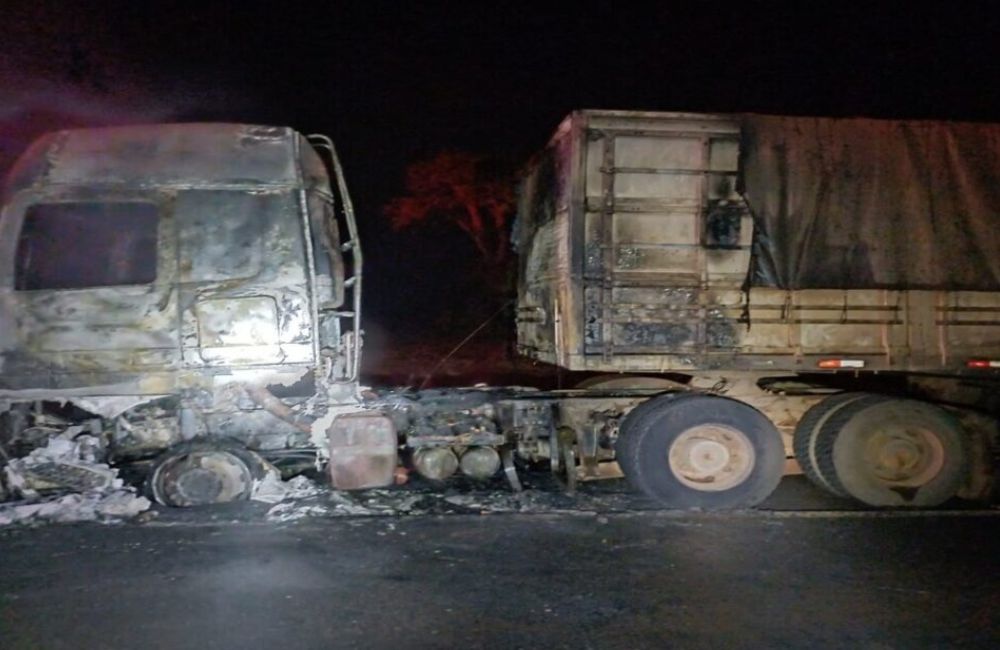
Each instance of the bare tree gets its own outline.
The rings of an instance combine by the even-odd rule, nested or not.
[[[411,164],[407,169],[405,182],[406,196],[394,199],[385,206],[384,212],[396,229],[406,228],[436,220],[452,224],[467,235],[487,266],[493,270],[504,269],[510,257],[508,222],[513,212],[514,196],[511,180],[495,171],[482,156],[461,152],[448,151],[440,153],[429,159]]]

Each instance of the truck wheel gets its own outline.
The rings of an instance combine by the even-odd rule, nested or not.
[[[826,425],[836,413],[848,405],[860,399],[877,397],[866,393],[839,393],[826,398],[809,409],[796,426],[793,436],[793,450],[795,458],[809,480],[821,489],[837,496],[848,497],[847,493],[839,485],[832,470],[832,449],[836,431]]]
[[[622,470],[632,469],[631,482],[649,496],[667,507],[678,508],[725,509],[754,506],[764,500],[776,487],[783,473],[784,449],[778,431],[764,415],[746,404],[724,397],[687,394],[671,400],[657,401],[624,434],[633,438],[627,449],[628,457]]]
[[[267,465],[260,456],[237,442],[223,441],[198,441],[178,445],[166,451],[154,464],[146,482],[148,494],[160,504],[177,507],[186,507],[245,500],[251,496],[255,480],[263,478]]]
[[[960,425],[945,411],[930,404],[912,400],[892,399],[871,404],[858,401],[844,408],[836,419],[840,421],[833,448],[832,463],[839,483],[849,495],[870,506],[931,507],[939,505],[956,495],[965,478],[967,458],[966,444]]]

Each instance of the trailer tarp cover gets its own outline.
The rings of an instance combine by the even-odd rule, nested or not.
[[[750,279],[751,285],[798,289],[810,288],[1000,290],[1000,126],[987,124],[857,119],[790,118],[752,115],[744,117],[741,188],[755,219],[754,253]]]

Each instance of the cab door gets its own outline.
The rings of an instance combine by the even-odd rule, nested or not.
[[[299,193],[287,188],[229,189],[203,188],[178,191],[176,206],[178,228],[183,357],[185,368],[213,373],[223,370],[263,366],[308,367],[314,364],[314,331],[306,262],[306,246],[302,233],[302,209]]]

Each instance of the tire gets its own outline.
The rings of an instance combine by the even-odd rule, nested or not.
[[[842,410],[835,419],[839,421],[831,456],[832,466],[839,484],[847,494],[868,505],[880,507],[932,507],[940,505],[957,494],[966,478],[968,457],[967,444],[960,425],[945,411],[928,403],[901,399],[884,399],[875,403],[855,402]]]
[[[815,428],[810,444],[810,452],[816,473],[822,482],[821,486],[834,495],[851,498],[851,494],[843,486],[834,465],[833,455],[837,437],[842,428],[858,413],[869,407],[892,400],[888,397],[874,394],[869,394],[845,404],[831,413],[829,417]]]
[[[785,454],[780,435],[772,423],[760,412],[741,402],[723,397],[699,394],[683,394],[673,398],[653,400],[628,426],[623,438],[630,441],[622,449],[628,454],[623,467],[630,482],[648,496],[668,508],[717,510],[750,507],[758,504],[773,492],[782,477]]]
[[[619,428],[619,434],[615,444],[615,451],[616,459],[630,486],[637,491],[641,491],[640,487],[634,480],[637,471],[632,461],[634,457],[633,444],[638,437],[636,433],[641,422],[648,413],[655,413],[659,409],[664,408],[664,404],[670,402],[687,393],[679,392],[656,396],[641,403],[630,411],[623,420]]]
[[[793,434],[793,450],[795,458],[808,479],[819,488],[836,496],[847,497],[847,493],[840,487],[832,470],[832,460],[828,460],[832,452],[833,434],[836,432],[826,425],[836,413],[857,400],[876,397],[866,393],[840,393],[826,398],[809,409],[798,423]],[[827,462],[820,462],[821,457]]]

